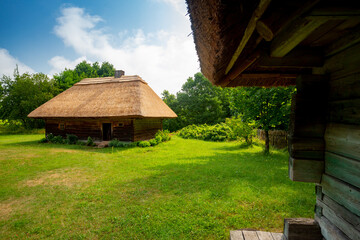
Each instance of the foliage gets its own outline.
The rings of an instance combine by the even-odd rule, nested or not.
[[[164,120],[164,129],[167,129],[171,131],[175,131],[191,124],[215,124],[224,121],[225,118],[230,116],[229,99],[230,90],[214,86],[200,73],[196,73],[193,78],[188,78],[186,82],[182,87],[181,91],[174,95],[165,90],[162,94],[162,99],[178,116],[177,118]]]
[[[61,144],[65,143],[65,141],[62,136],[58,135],[59,136],[55,136],[50,140],[49,141],[49,142],[54,143]]]
[[[27,117],[28,114],[42,104],[54,97],[59,91],[56,87],[54,81],[50,80],[46,75],[41,73],[31,74],[25,73],[20,76],[15,68],[14,79],[4,75],[0,80],[0,84],[2,87],[2,96],[0,99],[0,119],[7,120],[21,121],[22,125],[25,129],[40,128],[44,127],[44,120],[32,119]]]
[[[253,137],[255,137],[256,133],[254,127],[254,123],[253,121],[249,123],[248,122],[244,122],[241,117],[235,117],[231,118],[227,118],[225,123],[231,128],[230,139],[234,139],[241,138],[245,140],[247,144],[252,144]]]
[[[248,228],[261,229],[274,232],[283,229],[283,218],[289,216],[313,217],[313,208],[316,199],[313,193],[314,184],[290,181],[287,174],[288,153],[275,149],[271,155],[262,155],[262,146],[240,147],[238,142],[209,142],[180,138],[174,135],[168,144],[161,144],[150,151],[139,148],[116,149],[106,148],[88,151],[88,147],[76,145],[64,145],[53,147],[36,143],[44,135],[0,135],[0,167],[1,175],[0,188],[2,204],[11,204],[11,213],[2,210],[0,235],[2,239],[109,239],[228,239],[230,230]]]
[[[41,139],[40,138],[39,143],[47,143],[48,141],[48,139],[46,137]]]
[[[171,140],[171,136],[169,131],[167,130],[159,130],[155,135],[155,140],[156,138],[156,137],[161,137],[161,141],[161,142],[165,142]],[[157,142],[159,139],[160,141],[160,138],[158,138]]]
[[[201,125],[190,125],[182,129],[178,132],[178,135],[186,139],[197,139],[211,141],[225,141],[231,138],[231,128],[225,124],[223,123],[219,123],[221,124],[209,125],[205,124]]]
[[[162,142],[162,137],[160,135],[156,135],[155,137],[155,141],[156,140],[158,144]]]
[[[94,144],[93,139],[89,136],[86,143],[87,146],[93,146]]]
[[[140,141],[138,144],[139,147],[150,147],[151,145],[149,141]]]
[[[92,64],[85,62],[87,61],[83,61],[77,65],[74,70],[66,69],[62,73],[53,75],[58,88],[63,91],[69,88],[78,82],[85,78],[103,77],[114,76],[115,70],[114,66],[107,62],[103,62],[100,67],[98,61]]]
[[[78,140],[78,137],[75,135],[71,134],[67,134],[66,143],[69,144],[76,144]]]
[[[155,139],[150,139],[149,142],[151,146],[156,146],[158,143],[159,142]]]
[[[110,146],[108,147],[135,147],[137,146],[137,142],[123,142],[116,139],[114,139],[110,141],[108,145]]]

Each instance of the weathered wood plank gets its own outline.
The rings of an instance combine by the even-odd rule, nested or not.
[[[270,56],[275,57],[283,57],[293,49],[303,40],[313,32],[317,28],[323,24],[328,20],[324,18],[309,19],[303,18],[298,19],[287,28],[280,32],[278,36],[272,41],[271,46],[271,51]]]
[[[322,214],[338,228],[350,238],[356,240],[354,239],[359,240],[360,238],[360,233],[359,231],[353,223],[346,220],[343,216],[345,215],[343,211],[341,210],[345,209],[347,211],[345,208],[339,208],[333,209],[329,206],[321,201],[317,201],[317,205],[321,206],[322,210]],[[352,220],[356,220],[356,218]],[[357,219],[359,219],[358,216]]]
[[[360,43],[358,43],[342,51],[326,60],[325,63],[324,68],[326,73],[330,73],[330,76],[332,80],[338,79],[341,78],[358,73],[360,73],[360,68],[358,67],[360,64]]]
[[[350,125],[330,123],[326,128],[325,137],[326,151],[334,153],[360,161],[360,125]]]
[[[329,83],[329,97],[330,101],[342,100],[360,98],[360,73],[356,73],[351,75],[343,77],[339,79],[331,80]]]
[[[356,229],[359,231],[360,231],[360,218],[356,215],[350,211],[333,200],[329,197],[325,195],[324,196],[322,200],[317,198],[317,203],[315,203],[321,207],[324,207],[325,205],[329,208],[330,208],[340,217],[345,220],[349,223]]]
[[[256,232],[259,239],[260,240],[273,240],[273,238],[270,232],[258,231]]]
[[[244,240],[259,240],[258,235],[257,235],[256,231],[252,231],[244,230],[243,231]]]
[[[321,185],[322,183],[322,189],[323,193],[342,205],[355,214],[359,216],[360,216],[360,194],[359,189],[355,187],[326,174],[323,174],[322,180]]]
[[[321,232],[325,239],[330,240],[351,240],[345,234],[334,225],[325,217],[324,216],[320,217],[315,216],[315,219],[319,224],[321,228]]]
[[[322,174],[324,171],[324,161],[313,160],[303,159],[295,159],[291,157],[289,157],[289,177],[292,181],[311,182],[316,183],[320,183]]]
[[[260,0],[258,5],[257,7],[253,13],[245,30],[242,38],[238,46],[229,63],[226,69],[225,74],[228,74],[230,70],[233,66],[238,58],[242,52],[248,41],[252,35],[255,29],[256,25],[256,23],[260,18],[265,11],[269,4],[271,0]]]
[[[332,44],[326,48],[325,52],[327,56],[330,56],[342,51],[351,46],[356,44],[360,42],[360,29],[359,27],[355,29],[348,34],[342,37]]]
[[[274,240],[281,240],[283,235],[282,233],[274,233],[272,232],[271,234]]]
[[[243,233],[242,235],[242,230],[232,230],[234,231],[230,231],[230,240],[244,240]]]
[[[351,184],[356,187],[360,188],[360,161],[356,161],[354,160],[349,158],[343,157],[339,155],[327,152],[325,154],[325,173],[329,175],[333,176],[343,181]]]
[[[348,124],[356,124],[360,123],[360,98],[355,98],[357,99],[352,99],[335,101],[329,102],[329,114],[328,118],[329,122],[341,123]]]
[[[290,137],[289,140],[289,153],[291,157],[301,159],[316,159],[320,160],[324,159],[325,142],[323,138],[302,138]]]

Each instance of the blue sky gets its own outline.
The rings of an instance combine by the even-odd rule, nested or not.
[[[108,0],[96,1],[90,1],[80,0],[76,1],[46,0],[0,0],[0,74],[11,75],[16,64],[19,65],[20,72],[42,72],[51,75],[61,72],[65,67],[72,68],[83,59],[92,62],[110,61],[117,69],[124,69],[127,75],[140,75],[159,95],[165,88],[174,93],[179,90],[188,77],[199,71],[199,67],[192,36],[188,36],[191,32],[189,19],[186,15],[186,6],[184,1],[178,0],[142,0],[112,1]]]

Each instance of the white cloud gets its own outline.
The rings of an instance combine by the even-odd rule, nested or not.
[[[52,68],[49,74],[50,75],[52,76],[53,75],[56,73],[60,73],[61,72],[66,68],[70,69],[74,69],[78,63],[83,62],[81,61],[87,60],[85,56],[83,56],[72,61],[71,61],[67,59],[62,56],[56,56],[52,58],[51,58],[48,63],[50,64]]]
[[[27,72],[30,73],[34,73],[35,71],[9,54],[9,53],[6,49],[2,48],[0,48],[0,77],[4,75],[11,76],[12,78],[16,64],[18,65],[18,69],[20,74]]]
[[[178,12],[181,14],[186,14],[187,12],[187,10],[185,0],[157,0],[168,4],[169,4]]]
[[[97,23],[104,21],[98,16],[92,16],[86,13],[84,9],[73,7],[62,9],[62,16],[57,19],[57,24],[54,29],[57,36],[61,38],[66,45],[71,47],[81,56],[85,56],[79,59],[87,58],[96,61],[107,61],[114,64],[115,68],[125,70],[126,75],[139,75],[159,94],[165,89],[174,93],[179,90],[188,77],[199,71],[196,52],[192,37],[187,37],[187,32],[171,32],[161,31],[154,33],[145,34],[141,29],[133,31],[131,35],[126,29],[116,36],[107,35],[102,29],[97,27]],[[52,72],[59,72],[58,67],[66,67],[71,68],[71,64],[77,63],[78,59],[73,61],[68,60],[62,57],[55,57],[49,61],[53,68]],[[110,44],[110,39],[116,37],[121,37],[122,43],[120,46],[114,46]]]

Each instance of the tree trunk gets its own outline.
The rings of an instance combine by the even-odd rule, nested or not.
[[[265,151],[264,149],[265,154],[269,153],[269,134],[268,130],[264,130],[265,134]]]

